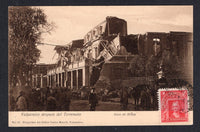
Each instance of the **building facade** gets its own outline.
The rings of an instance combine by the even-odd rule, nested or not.
[[[102,22],[96,26],[91,30],[83,37],[85,39],[74,40],[65,46],[56,46],[55,49],[58,53],[59,57],[57,64],[53,67],[48,68],[46,73],[47,85],[52,88],[63,87],[67,87],[73,89],[78,89],[84,86],[94,86],[100,82],[98,81],[104,78],[108,78],[110,81],[114,81],[118,79],[126,79],[129,75],[128,67],[131,59],[138,55],[143,55],[147,57],[151,56],[153,54],[153,45],[158,42],[162,51],[169,49],[172,51],[187,64],[192,63],[193,54],[192,53],[192,33],[182,32],[171,32],[167,33],[161,32],[148,32],[145,34],[127,34],[127,23],[125,20],[114,17],[107,17],[105,21]]]

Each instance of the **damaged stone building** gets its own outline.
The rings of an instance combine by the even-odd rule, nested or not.
[[[137,55],[151,56],[153,53],[153,45],[157,40],[161,45],[161,51],[167,49],[173,49],[176,55],[184,58],[183,60],[188,60],[192,61],[193,56],[192,51],[192,33],[182,32],[171,32],[167,33],[161,32],[148,32],[145,34],[127,34],[127,23],[125,20],[114,17],[106,17],[106,20],[102,22],[89,31],[83,38],[84,39],[74,40],[64,46],[56,46],[55,49],[59,56],[57,64],[55,67],[48,68],[47,73],[47,85],[52,88],[59,87],[67,87],[73,89],[78,89],[84,86],[90,87],[91,86],[95,86],[98,90],[98,88],[105,87],[105,84],[116,86],[113,82],[121,80],[125,80],[131,77],[130,72],[128,69],[131,60]],[[130,82],[129,85],[133,85]]]

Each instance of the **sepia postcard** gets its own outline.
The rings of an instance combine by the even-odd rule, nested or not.
[[[193,125],[193,6],[189,5],[179,6],[174,6],[169,6],[8,6],[8,85],[8,123],[9,127],[28,127],[39,126],[43,127],[58,126],[113,126],[168,125]]]

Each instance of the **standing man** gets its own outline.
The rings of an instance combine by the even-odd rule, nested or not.
[[[128,102],[128,94],[127,87],[123,87],[121,93],[120,97],[120,101],[122,108],[122,110],[127,110]]]
[[[57,102],[55,97],[55,93],[50,93],[49,98],[48,96],[47,101],[46,110],[49,111],[56,111],[57,109],[57,105],[56,107]]]
[[[16,105],[15,99],[13,95],[13,91],[14,90],[10,89],[9,96],[9,110],[11,111],[15,110],[15,103]]]
[[[96,95],[94,87],[93,89],[92,87],[89,97],[90,111],[95,111],[96,106],[98,103],[97,95]]]
[[[65,91],[64,90],[62,94],[61,92],[61,96],[60,99],[61,97],[60,103],[61,101],[61,110],[68,111],[70,110],[71,98],[71,94],[70,89],[66,88]]]
[[[25,92],[24,91],[20,91],[20,95],[17,97],[16,102],[16,106],[15,110],[18,111],[27,111],[28,109],[28,104],[27,100],[25,96]]]

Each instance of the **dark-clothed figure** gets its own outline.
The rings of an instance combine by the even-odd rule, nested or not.
[[[63,92],[58,89],[56,89],[54,93],[55,96],[54,96],[56,100],[56,108],[57,106],[56,110],[60,111],[61,109],[61,93]]]
[[[65,111],[69,111],[70,109],[71,97],[71,93],[69,89],[64,89],[66,90],[62,93],[61,94],[60,100],[61,104],[61,109]]]
[[[139,86],[135,86],[137,87],[132,88],[131,94],[134,100],[135,108],[138,109],[139,102],[141,95],[141,87]]]
[[[154,85],[151,90],[151,94],[153,101],[152,103],[154,104],[152,104],[153,110],[158,110],[158,95],[157,94],[158,90],[158,86],[156,85]]]
[[[168,86],[167,80],[164,76],[162,70],[161,71],[157,73],[158,77],[158,78],[153,89],[152,88],[151,94],[153,98],[153,108],[154,110],[158,110],[158,97],[157,93],[159,88],[164,88],[168,87],[167,84]]]
[[[150,92],[149,88],[144,89],[141,93],[141,105],[144,111],[145,110],[150,110],[151,103]]]
[[[122,110],[127,110],[128,102],[128,93],[127,88],[122,88],[121,94],[120,97],[120,101],[122,108]]]
[[[37,88],[33,90],[33,96],[35,105],[41,105],[41,90],[38,88]]]
[[[55,111],[56,109],[56,97],[55,99],[54,94],[51,93],[49,97],[47,99],[47,105],[46,110],[49,111]]]
[[[51,88],[47,87],[45,93],[45,106],[47,103],[47,99],[50,94],[50,89]]]
[[[158,79],[156,83],[156,84],[158,87],[159,88],[163,88],[167,87],[167,83],[168,85],[167,80],[163,74],[163,72],[161,71],[157,73],[158,75]]]
[[[15,103],[16,105],[15,99],[13,95],[13,90],[10,90],[9,97],[9,110],[11,111],[15,110]]]
[[[98,103],[98,101],[96,93],[95,94],[94,89],[92,89],[89,96],[90,112],[91,111],[95,111],[96,106]]]
[[[16,106],[15,110],[20,111],[27,111],[28,109],[28,103],[26,98],[25,95],[24,91],[20,91],[20,95],[17,97],[16,102]]]

